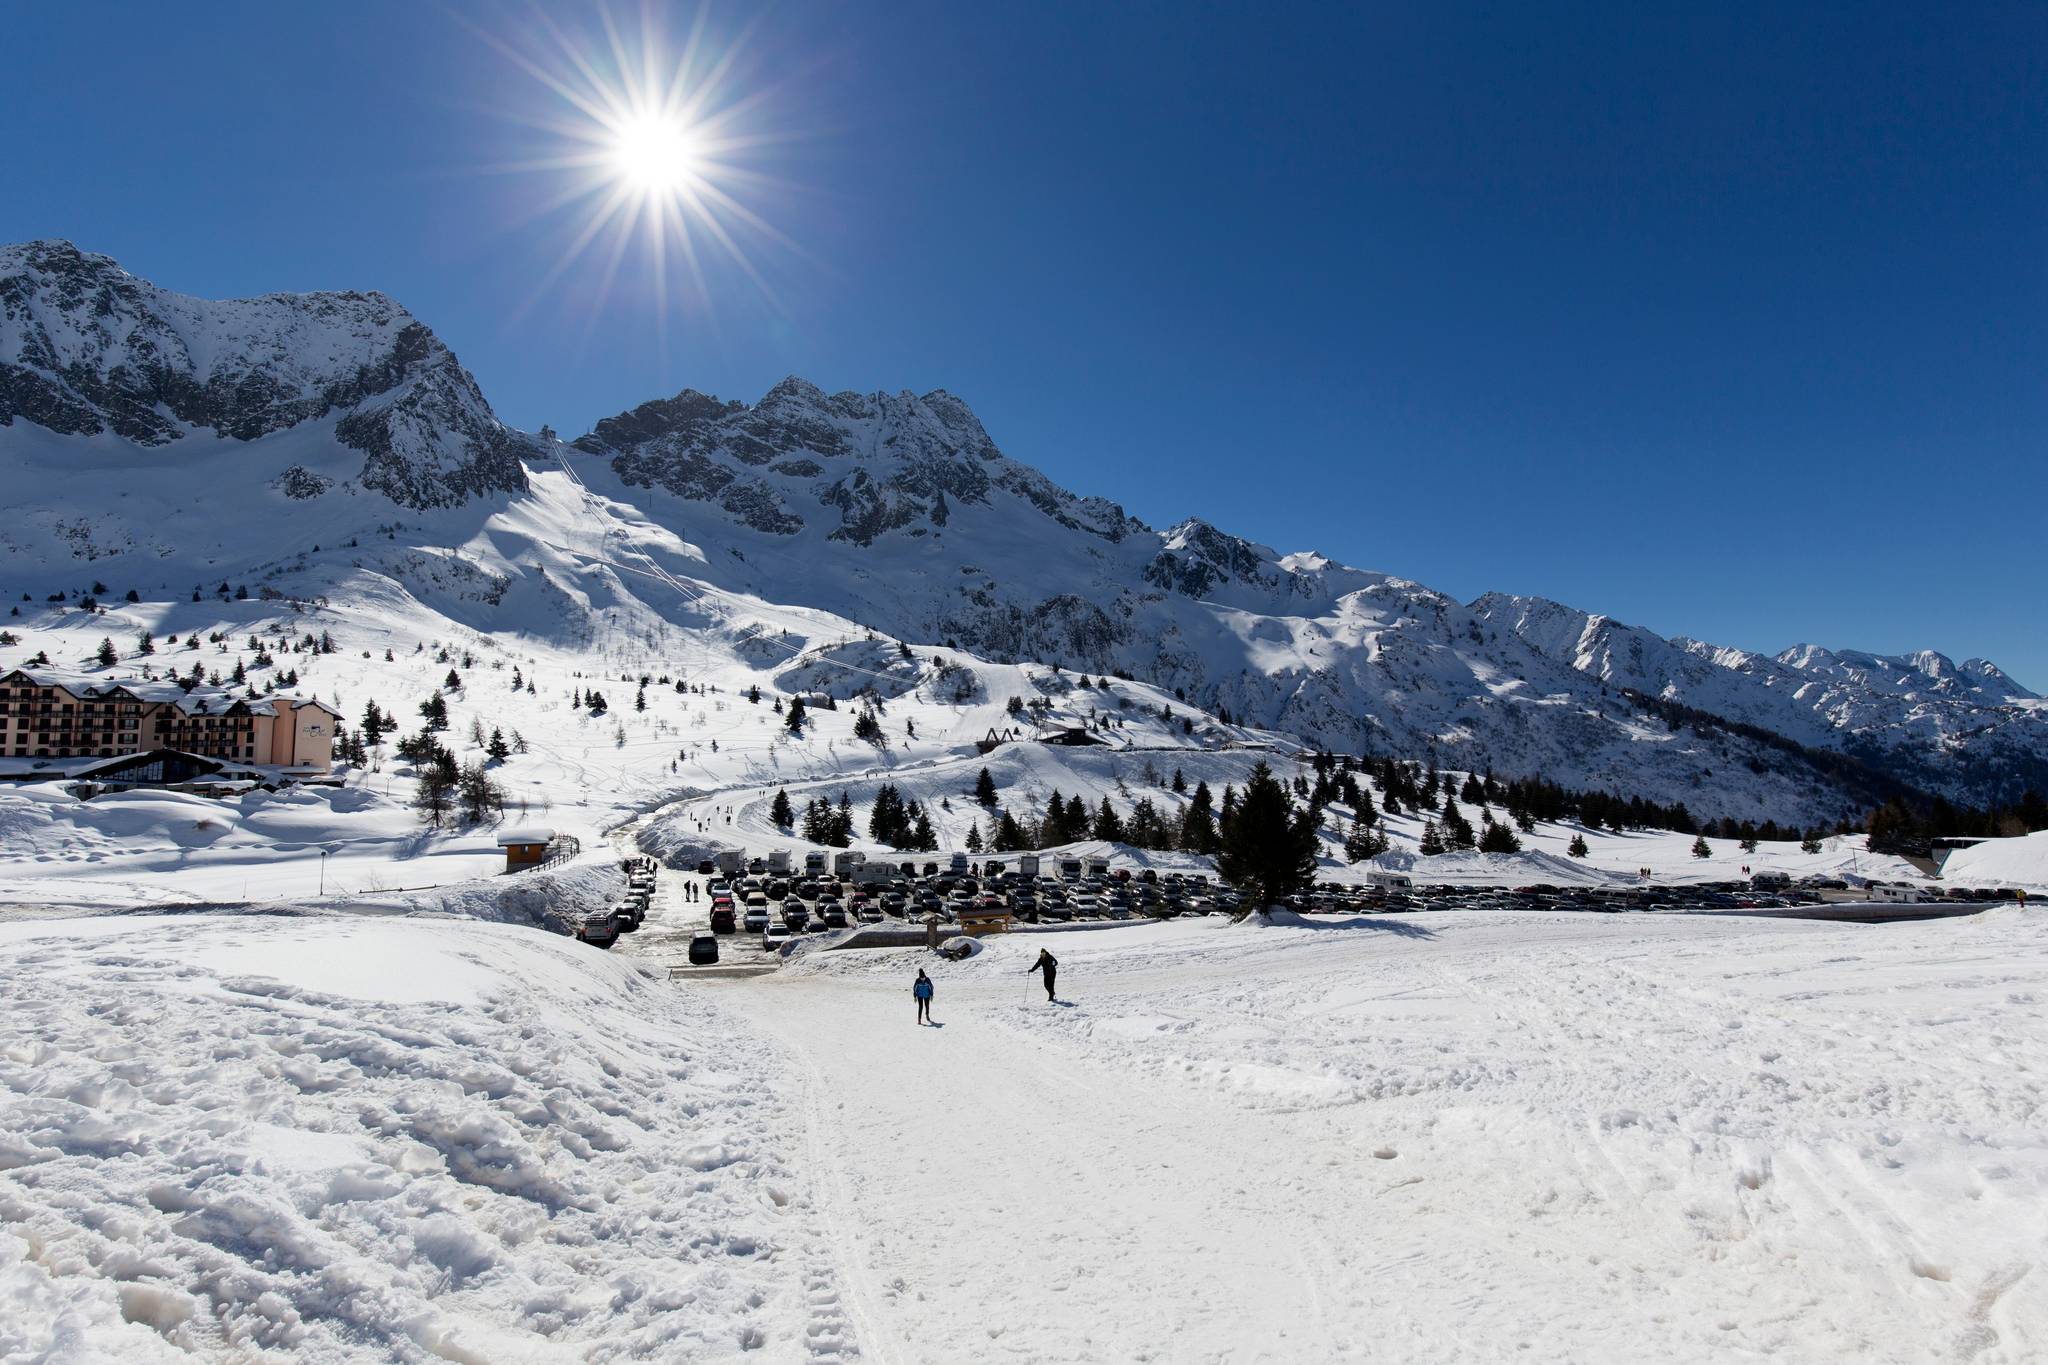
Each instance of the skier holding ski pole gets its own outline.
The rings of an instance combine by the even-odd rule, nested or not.
[[[1055,1000],[1055,980],[1058,962],[1048,951],[1042,949],[1037,960],[1026,969],[1027,974],[1034,971],[1042,972],[1044,985],[1049,1003]]]

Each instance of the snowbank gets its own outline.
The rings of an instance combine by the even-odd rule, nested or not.
[[[425,920],[183,916],[0,925],[0,1168],[0,1357],[67,1359],[507,1360],[728,1359],[767,1345],[790,1357],[839,1330],[817,1291],[783,1080],[710,1004],[623,960],[527,929]]]
[[[1939,874],[1944,882],[1966,885],[2024,888],[2030,892],[2048,895],[2048,830],[2016,838],[1997,839],[1953,851],[1941,866]]]

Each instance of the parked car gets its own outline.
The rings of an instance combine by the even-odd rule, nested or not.
[[[710,929],[715,934],[732,934],[736,928],[736,918],[732,906],[728,904],[721,907],[713,907],[710,916]]]
[[[766,925],[762,933],[761,946],[764,951],[779,951],[793,940],[792,930],[784,923],[772,922]]]
[[[692,937],[689,945],[688,958],[693,965],[705,965],[714,964],[719,961],[719,946],[717,938],[711,933],[698,933]]]

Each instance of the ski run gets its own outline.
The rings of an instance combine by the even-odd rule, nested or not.
[[[598,953],[541,930],[437,916],[173,914],[15,921],[0,927],[0,1360],[1024,1361],[2039,1360],[2048,1344],[2041,1278],[2048,1182],[2041,1102],[2048,1061],[2048,926],[2011,906],[1966,919],[1877,926],[1651,916],[1420,915],[1268,925],[1202,920],[999,937],[957,964],[912,949],[808,954],[768,977],[672,984],[643,957]],[[909,981],[922,964],[938,983],[933,1028],[914,1024]],[[1048,1004],[1028,964],[1047,945],[1061,958],[1060,1004]]]

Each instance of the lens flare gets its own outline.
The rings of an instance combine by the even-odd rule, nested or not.
[[[539,85],[549,107],[505,112],[541,135],[538,154],[489,169],[548,176],[558,183],[526,211],[525,218],[558,217],[565,227],[566,244],[524,307],[539,301],[576,262],[595,256],[603,264],[597,288],[589,293],[593,321],[630,260],[636,281],[652,282],[664,347],[669,311],[709,312],[712,271],[735,268],[773,305],[775,296],[753,255],[771,247],[804,254],[748,202],[787,187],[757,165],[762,149],[785,138],[769,127],[774,90],[746,75],[743,39],[714,39],[707,11],[699,10],[681,42],[671,41],[653,7],[643,7],[629,27],[600,5],[589,32],[572,34],[537,6],[523,28],[499,24],[473,31]]]

